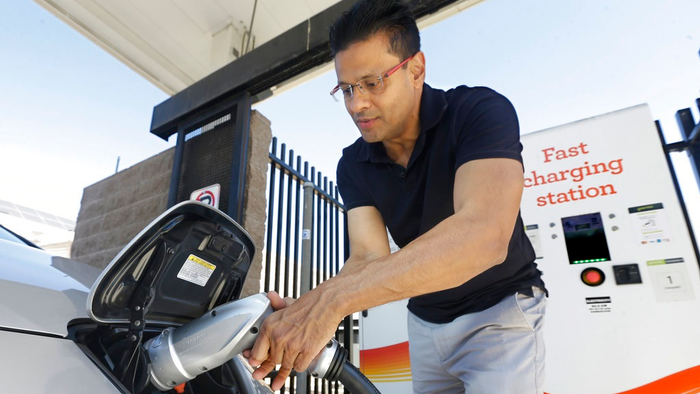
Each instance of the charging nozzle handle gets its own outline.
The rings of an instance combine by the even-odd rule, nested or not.
[[[331,339],[322,352],[313,360],[308,369],[312,376],[331,381],[338,381],[351,392],[355,394],[380,394],[376,387],[353,365],[347,361],[347,350],[342,347],[335,339]]]
[[[327,344],[325,348],[314,358],[307,369],[310,372],[312,376],[332,381],[336,380],[342,366],[343,361],[347,356],[347,352],[333,337]]]

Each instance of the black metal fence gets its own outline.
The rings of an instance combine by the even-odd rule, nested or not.
[[[676,117],[677,123],[681,133],[681,140],[673,143],[667,143],[660,123],[657,119],[656,125],[660,140],[664,149],[667,162],[673,181],[674,185],[687,226],[696,256],[700,259],[700,249],[696,240],[692,221],[686,203],[686,199],[683,194],[673,161],[671,157],[671,153],[687,152],[688,157],[691,168],[695,176],[696,184],[700,189],[700,119],[696,124],[690,108],[686,108],[676,111]],[[700,98],[696,98],[695,103],[700,112]]]
[[[344,207],[338,200],[337,186],[313,166],[309,170],[309,164],[296,154],[283,143],[279,151],[276,136],[271,143],[266,238],[263,256],[264,292],[274,290],[284,297],[297,297],[338,273],[346,256],[347,246]],[[338,393],[344,391],[340,385],[309,377],[304,373],[290,378],[280,393]],[[351,317],[347,317],[336,333],[336,338],[352,354],[354,324]]]

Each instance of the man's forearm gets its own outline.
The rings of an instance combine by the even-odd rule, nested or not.
[[[479,224],[479,219],[472,219],[466,214],[454,214],[398,252],[373,260],[349,260],[337,276],[321,284],[317,291],[329,292],[332,303],[330,307],[339,309],[347,315],[362,310],[394,301],[456,287],[504,260],[510,235],[505,235],[493,225]]]

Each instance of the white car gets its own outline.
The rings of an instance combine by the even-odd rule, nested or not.
[[[157,352],[148,352],[159,345],[165,329],[181,326],[213,311],[218,307],[238,298],[255,248],[248,234],[226,216],[199,203],[183,203],[163,214],[133,240],[104,271],[92,273],[82,264],[46,253],[0,226],[0,393],[156,393],[163,392],[196,394],[271,393],[270,387],[252,379],[250,368],[240,356],[229,356],[222,366],[210,369],[201,366],[196,375],[187,373],[188,358],[196,354],[203,338],[185,338],[177,350],[183,378],[159,382],[158,377],[169,376],[159,363]]]

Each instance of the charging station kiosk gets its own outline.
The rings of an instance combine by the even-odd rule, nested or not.
[[[700,275],[697,246],[691,235],[650,110],[645,104],[522,136],[525,171],[521,212],[550,296],[545,319],[546,369],[545,392],[552,394],[677,394],[700,393]],[[371,309],[360,317],[360,349],[361,368],[383,393],[405,393],[411,390],[406,327],[406,301]]]

